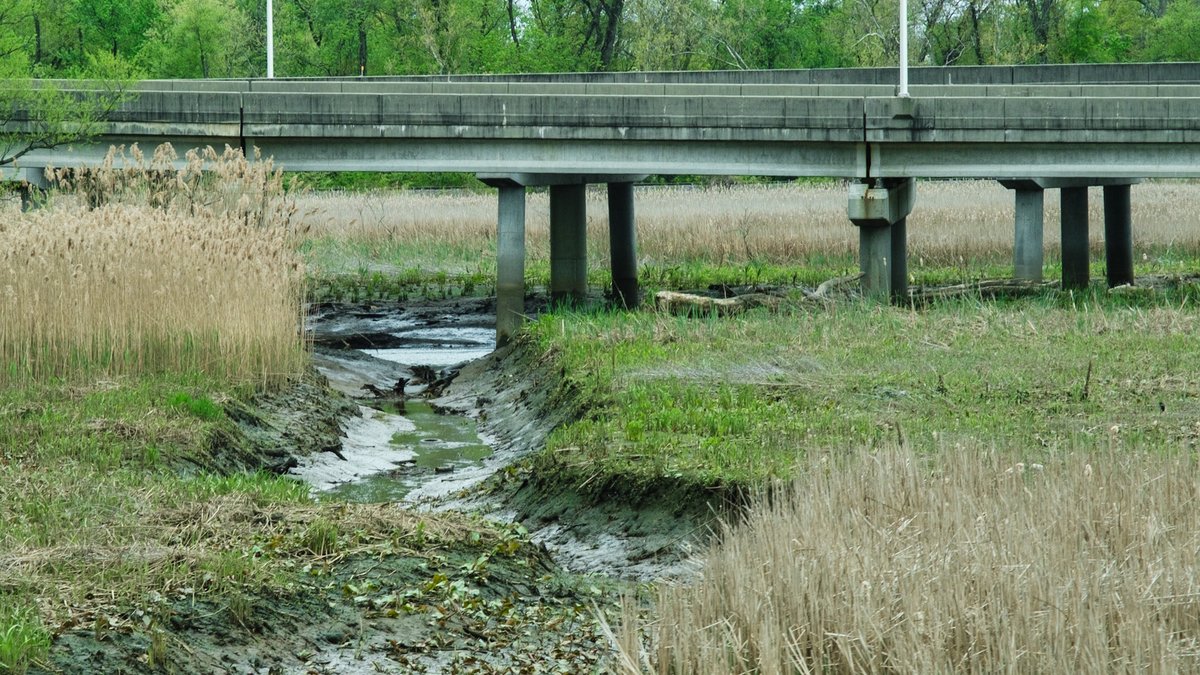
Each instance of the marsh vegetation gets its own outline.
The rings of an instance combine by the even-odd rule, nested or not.
[[[703,576],[629,599],[614,632],[618,657],[596,651],[591,582],[538,578],[548,563],[522,532],[457,515],[421,516],[393,507],[312,503],[306,489],[276,476],[242,473],[233,450],[257,394],[304,382],[303,295],[380,300],[435,294],[487,294],[494,271],[494,197],[466,192],[288,195],[273,168],[213,154],[218,180],[133,155],[92,176],[63,175],[72,188],[32,215],[3,206],[0,317],[0,664],[15,671],[47,665],[82,645],[113,645],[107,665],[147,669],[186,658],[186,649],[233,627],[248,640],[296,640],[305,633],[289,612],[405,632],[410,641],[371,649],[381,667],[402,667],[413,653],[485,653],[555,626],[571,645],[554,667],[588,665],[642,672],[782,672],[1195,670],[1198,651],[1194,451],[1200,441],[1200,371],[1194,365],[1200,234],[1200,185],[1168,182],[1140,184],[1133,190],[1137,274],[1157,280],[1131,292],[1042,290],[1020,299],[994,300],[970,293],[909,307],[883,306],[851,297],[812,303],[797,289],[856,269],[856,241],[838,184],[638,189],[641,278],[646,289],[704,289],[711,285],[769,286],[782,302],[733,317],[674,316],[652,310],[554,309],[531,322],[515,348],[529,371],[557,381],[552,405],[570,404],[573,419],[554,430],[544,447],[496,480],[564,487],[591,500],[665,500],[667,513],[699,495],[738,509],[703,555]],[[938,285],[1010,274],[1012,193],[984,182],[923,184],[909,227],[913,283]],[[530,195],[528,284],[538,286],[549,276],[546,196]],[[589,194],[591,283],[607,284],[607,237],[603,193]],[[1047,198],[1047,278],[1057,274],[1056,200]],[[448,642],[415,624],[429,621],[456,636]],[[338,629],[339,644],[353,643],[354,628]],[[556,600],[532,602],[535,585]]]

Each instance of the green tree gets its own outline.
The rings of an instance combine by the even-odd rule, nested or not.
[[[87,73],[96,77],[78,91],[66,91],[48,83],[35,81],[23,76],[13,77],[15,59],[0,65],[0,167],[17,164],[27,153],[83,141],[103,132],[109,114],[126,99],[131,73],[126,64],[110,56],[101,54],[90,58]]]
[[[157,0],[72,0],[67,14],[74,23],[78,33],[80,63],[86,54],[99,50],[107,51],[111,56],[133,59],[141,48],[148,30],[160,17],[161,10]]]
[[[832,39],[826,29],[828,19],[838,5],[833,1],[796,2],[792,0],[726,0],[721,6],[722,31],[715,45],[718,51],[713,58],[719,60],[726,56],[728,65],[739,68],[769,69],[786,68],[829,67],[842,65],[845,61],[840,42]]]
[[[634,18],[629,28],[629,47],[635,68],[642,70],[705,70],[723,63],[723,59],[714,59],[713,50],[723,51],[723,46],[717,44],[722,38],[715,32],[718,22],[716,5],[710,0],[630,0],[630,12]]]
[[[148,34],[148,39],[139,57],[139,61],[148,72],[160,77],[199,78],[244,76],[251,74],[248,19],[230,0],[180,0]]]
[[[552,72],[598,70],[621,70],[631,64],[624,44],[625,14],[625,0],[530,0],[528,21],[523,37],[523,65],[528,69]]]
[[[1163,61],[1191,61],[1200,60],[1200,11],[1200,3],[1196,0],[1175,0],[1164,12],[1161,19],[1154,23],[1148,31],[1147,40],[1144,56],[1150,60]]]

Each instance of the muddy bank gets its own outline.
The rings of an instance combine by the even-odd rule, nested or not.
[[[371,433],[384,442],[404,434],[399,421],[386,419],[388,399],[399,399],[429,415],[464,414],[475,419],[491,453],[468,466],[412,465],[400,469],[421,485],[404,493],[408,503],[342,504],[326,492],[318,505],[264,508],[252,505],[221,517],[262,525],[261,542],[222,552],[231,558],[265,560],[274,572],[258,579],[221,579],[169,589],[80,624],[60,627],[49,659],[34,672],[326,673],[391,672],[606,672],[611,651],[594,611],[614,609],[624,580],[685,576],[692,572],[692,541],[703,537],[714,514],[709,496],[665,483],[631,489],[617,481],[587,484],[578,475],[535,460],[553,429],[578,418],[592,405],[586,385],[563,373],[554,355],[523,341],[462,366],[434,358],[426,369],[391,362],[359,349],[427,348],[434,357],[445,355],[447,316],[454,337],[492,329],[487,301],[454,302],[421,308],[390,306],[320,308],[313,342],[316,372],[280,391],[222,403],[230,423],[213,440],[210,457],[199,458],[183,471],[291,471],[320,462],[339,469],[353,449],[341,440],[356,425],[380,425]],[[412,521],[422,517],[479,523],[448,537],[428,539]],[[485,523],[460,514],[467,509],[499,520]],[[330,477],[329,485],[358,480],[357,474]],[[326,543],[317,535],[330,526],[337,534]],[[390,454],[376,468],[396,466]],[[457,351],[473,347],[466,339],[454,345]],[[375,333],[402,337],[390,343]]]
[[[247,400],[231,400],[222,405],[233,424],[226,433],[217,433],[212,437],[208,454],[197,464],[198,468],[215,473],[251,472],[263,470],[275,473],[285,473],[303,457],[337,448],[340,444],[344,421],[357,413],[357,405],[332,389],[324,376],[311,368],[303,378],[276,391],[258,393]]]
[[[666,478],[650,483],[635,484],[614,478],[597,481],[592,473],[567,466],[569,458],[546,455],[543,449],[552,430],[582,417],[595,402],[586,383],[574,380],[560,367],[553,353],[546,353],[527,341],[519,341],[463,368],[459,376],[435,403],[455,412],[475,418],[492,441],[503,466],[472,492],[455,496],[440,506],[476,510],[501,520],[521,522],[529,530],[534,541],[547,547],[557,563],[569,570],[643,581],[691,576],[697,568],[695,553],[710,536],[715,519],[740,510],[741,499],[720,490],[708,490]]]
[[[446,377],[447,385],[430,397],[433,410],[472,417],[492,451],[477,461],[444,468],[441,474],[405,463],[396,451],[358,454],[358,462],[339,463],[364,474],[382,469],[400,481],[417,477],[420,486],[397,493],[422,508],[476,511],[505,522],[521,522],[528,528],[534,541],[547,547],[558,562],[573,571],[644,580],[691,574],[696,542],[706,539],[714,517],[730,510],[729,495],[664,478],[651,484],[627,484],[615,477],[598,482],[568,467],[568,458],[547,456],[542,450],[552,430],[576,420],[597,404],[587,382],[576,380],[562,370],[554,353],[546,353],[529,341],[520,341],[464,365],[456,360],[476,347],[483,333],[490,339],[494,323],[491,301],[458,299],[415,306],[410,303],[377,303],[371,306],[325,305],[312,317],[316,364],[336,388],[372,407],[379,404],[366,390],[386,392],[405,381],[407,396],[425,398],[431,394],[427,384],[413,385],[414,367],[381,359],[377,350],[396,349],[415,361],[448,352],[459,356],[434,362],[437,375]],[[351,434],[353,438],[389,436],[386,416],[368,433]],[[405,432],[393,425],[394,436]]]

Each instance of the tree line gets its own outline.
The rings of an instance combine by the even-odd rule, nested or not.
[[[355,75],[653,70],[757,69],[891,65],[898,55],[898,0],[274,0],[276,76],[351,76]],[[171,78],[264,76],[265,72],[266,0],[3,0],[0,4],[0,76],[72,77],[117,68],[133,76]],[[1200,0],[910,0],[910,57],[913,65],[1200,60]]]

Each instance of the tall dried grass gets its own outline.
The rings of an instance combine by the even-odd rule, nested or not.
[[[742,525],[726,529],[724,541],[711,551],[699,583],[661,588],[655,623],[640,626],[653,638],[643,651],[636,610],[628,606],[621,640],[627,670],[666,673],[938,673],[1195,672],[1200,666],[1200,511],[1194,507],[1200,494],[1195,458],[1136,452],[1073,453],[1045,465],[1014,463],[1002,453],[957,448],[930,458],[897,448],[843,459],[814,459],[789,491],[766,500]]]
[[[793,184],[699,188],[640,187],[636,194],[639,254],[645,263],[674,264],[695,260],[735,264],[748,262],[789,263],[817,258],[857,256],[857,235],[846,216],[846,190],[840,183],[814,185]],[[419,258],[422,250],[451,249],[494,258],[496,208],[494,195],[485,193],[411,191],[365,195],[332,193],[305,197],[301,202],[314,235],[351,242],[405,242]],[[956,266],[979,261],[1005,262],[1012,255],[1014,194],[993,181],[919,182],[916,206],[908,221],[910,256],[914,265]],[[1152,182],[1134,186],[1132,193],[1135,244],[1140,250],[1172,248],[1190,253],[1200,251],[1200,184],[1189,182]],[[530,261],[548,258],[548,195],[544,192],[531,192],[527,204],[527,245]],[[588,191],[589,255],[596,264],[608,261],[607,204],[602,188]],[[1045,242],[1051,260],[1059,251],[1058,191],[1046,191]],[[1101,189],[1093,188],[1089,199],[1092,248],[1099,253],[1103,246]]]
[[[52,200],[45,209],[0,220],[0,380],[169,371],[199,372],[230,379],[273,383],[298,373],[304,362],[302,327],[303,271],[290,218],[294,210],[283,192],[281,174],[267,161],[247,162],[237,150],[190,152],[177,169],[174,150],[163,145],[149,161],[134,146],[128,154],[114,148],[104,166],[90,173],[54,172],[54,177],[68,193]]]

